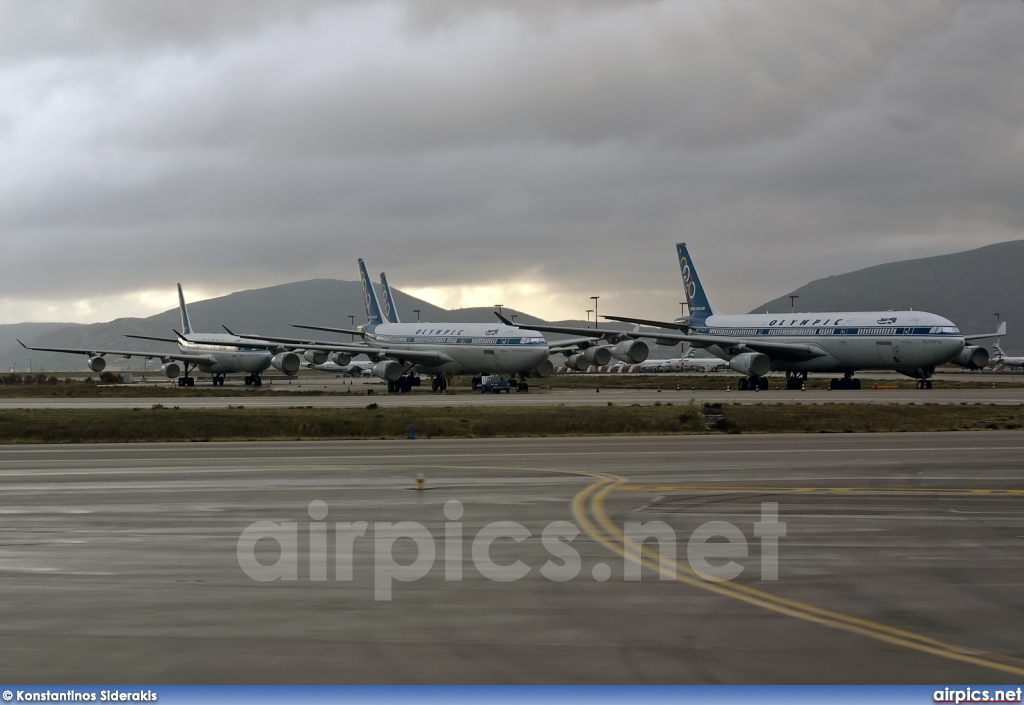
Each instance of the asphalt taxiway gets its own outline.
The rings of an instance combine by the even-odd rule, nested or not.
[[[368,442],[236,443],[0,447],[0,679],[10,682],[706,683],[1021,682],[1024,673],[1024,432],[987,433],[530,439]],[[438,556],[422,580],[394,584],[391,601],[375,600],[376,522],[419,522],[435,539]],[[297,580],[257,582],[241,569],[237,551],[243,530],[259,522],[295,522],[299,546]],[[744,571],[731,582],[708,582],[693,572],[687,559],[689,539],[709,521],[731,523],[747,546],[732,558]],[[506,583],[483,577],[471,545],[485,524],[516,521],[531,533],[525,540],[498,539],[489,550],[495,564],[528,566],[526,576]],[[577,577],[556,583],[540,571],[554,557],[540,535],[553,522],[567,522],[581,531],[571,544],[581,556]],[[632,547],[621,531],[630,521],[663,521],[678,539],[675,561],[660,562],[654,541]],[[368,522],[366,536],[355,540],[352,580],[337,580],[334,522]],[[447,554],[445,502],[461,502],[462,580],[445,580],[459,553]],[[775,504],[786,534],[778,539],[778,581],[765,566],[766,505]],[[326,554],[310,549],[311,510],[329,528]],[[400,539],[387,550],[406,565],[418,555],[412,540]],[[280,551],[265,539],[256,545],[261,562],[273,565]],[[630,550],[644,566],[639,582],[624,579]],[[322,581],[309,555],[327,556]],[[414,489],[421,473],[426,490]]]

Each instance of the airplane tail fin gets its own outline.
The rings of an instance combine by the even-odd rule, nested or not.
[[[1005,354],[998,342],[993,344],[993,350],[997,357],[1000,358],[1005,357]]]
[[[382,311],[385,321],[392,323],[398,323],[400,322],[392,293],[387,281],[386,275],[382,271],[380,280],[381,286],[382,298],[381,303]]]
[[[358,261],[359,272],[364,295],[364,300],[369,324],[377,325],[383,322],[383,318],[380,305],[368,274],[364,261],[360,258]]]
[[[677,243],[676,248],[690,316],[689,321],[691,325],[702,326],[708,317],[719,312],[712,306],[705,292],[688,251],[685,243]]]
[[[187,308],[180,283],[178,283],[177,287],[182,330],[182,334],[187,337],[189,335],[193,332],[191,326]]]

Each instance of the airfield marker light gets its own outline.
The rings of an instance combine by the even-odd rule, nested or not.
[[[423,473],[418,473],[416,479],[417,491],[422,491],[426,488],[424,486],[425,482],[425,478]]]

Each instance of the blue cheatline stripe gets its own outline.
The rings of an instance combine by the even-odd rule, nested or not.
[[[977,701],[995,702],[997,691],[1013,694],[1014,699],[1001,702],[1020,702],[1018,686],[936,684],[904,686],[252,686],[148,686],[0,685],[6,702],[24,701],[24,694],[51,693],[50,702],[154,702],[170,705],[181,703],[290,703],[324,705],[335,703],[380,705],[394,703],[467,704],[486,703],[529,703],[533,705],[589,705],[609,703],[629,703],[666,705],[711,703],[717,705],[764,703],[794,704],[828,702],[854,705],[870,701],[875,705],[940,702]],[[144,695],[148,699],[132,698],[125,700],[110,697],[113,692]],[[77,698],[53,697],[75,692]]]
[[[934,332],[934,327],[904,327],[886,328],[874,326],[870,327],[822,327],[778,326],[765,328],[728,328],[718,327],[702,328],[694,327],[690,329],[692,334],[717,335],[734,337],[793,336],[854,336],[871,337],[898,336],[919,336],[960,338],[963,334],[947,332]]]
[[[528,338],[490,338],[468,337],[422,336],[400,336],[374,335],[367,338],[382,343],[431,344],[485,345],[496,346],[527,345],[539,347],[546,346],[546,343],[528,342]]]

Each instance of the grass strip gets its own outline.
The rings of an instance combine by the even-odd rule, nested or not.
[[[1024,406],[827,404],[821,405],[665,405],[585,407],[441,407],[408,407],[378,408],[373,402],[365,408],[328,409],[295,407],[280,409],[239,408],[211,409],[179,409],[159,405],[143,409],[0,409],[0,443],[59,443],[346,439],[409,439],[413,425],[419,438],[517,437],[731,433],[783,433],[932,431],[1011,429],[1024,426]]]

